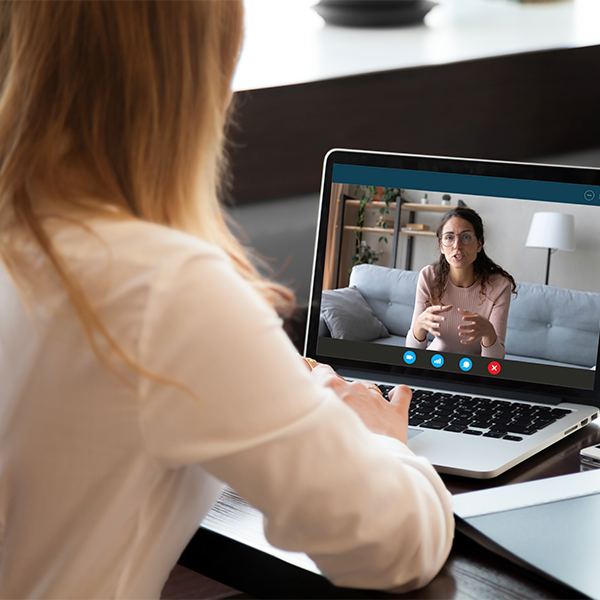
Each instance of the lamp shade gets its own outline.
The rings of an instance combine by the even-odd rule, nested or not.
[[[526,243],[528,247],[546,248],[567,251],[575,251],[574,216],[569,214],[550,212],[539,212],[534,213]]]

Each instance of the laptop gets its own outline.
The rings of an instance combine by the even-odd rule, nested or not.
[[[487,549],[511,561],[520,567],[551,581],[570,588],[562,598],[600,598],[600,581],[597,575],[597,550],[600,533],[600,469],[586,471],[459,494],[452,496],[457,529]]]
[[[408,446],[418,455],[428,458],[439,472],[480,479],[493,478],[598,418],[600,383],[596,369],[599,353],[600,317],[600,169],[337,149],[328,152],[324,164],[304,355],[332,366],[343,378],[376,382],[385,394],[399,382],[412,387]],[[486,254],[515,280],[517,293],[510,296],[503,353],[486,357],[478,353],[438,351],[416,346],[407,338],[415,309],[416,292],[421,270],[439,260],[441,247],[435,231],[445,213],[461,205],[477,211],[484,224]]]

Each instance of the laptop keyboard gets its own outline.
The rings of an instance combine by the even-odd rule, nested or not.
[[[441,430],[462,434],[480,436],[521,442],[525,437],[531,435],[570,414],[570,410],[540,405],[534,405],[521,402],[476,397],[465,395],[413,389],[413,396],[409,411],[409,425],[417,428]],[[385,398],[393,386],[379,385]]]

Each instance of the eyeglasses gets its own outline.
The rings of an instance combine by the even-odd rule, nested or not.
[[[459,234],[460,241],[465,245],[471,245],[475,241],[476,237],[474,233],[469,231],[465,231]],[[456,234],[452,233],[446,233],[442,235],[441,240],[442,244],[446,247],[452,246],[455,242]]]

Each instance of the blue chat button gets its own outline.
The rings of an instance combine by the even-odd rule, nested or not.
[[[443,366],[444,362],[444,360],[443,356],[439,354],[435,354],[431,359],[431,363],[435,368],[439,368]]]
[[[468,358],[462,358],[459,362],[459,366],[461,370],[466,372],[471,370],[472,366],[472,361]]]
[[[404,361],[408,364],[413,364],[416,360],[416,355],[414,352],[410,351],[406,351],[403,356]]]

